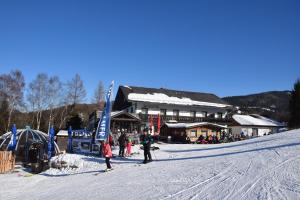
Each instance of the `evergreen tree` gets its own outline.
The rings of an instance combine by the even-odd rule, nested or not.
[[[290,108],[290,114],[289,127],[294,128],[300,128],[300,79],[299,79],[295,82],[293,90],[291,91]]]

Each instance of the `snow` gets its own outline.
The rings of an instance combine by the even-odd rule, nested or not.
[[[213,123],[205,122],[199,122],[197,123],[165,123],[167,127],[168,126],[170,128],[188,128],[202,126],[206,125],[210,125],[222,128],[227,128],[227,126],[225,126]]]
[[[280,123],[270,119],[260,116],[255,117],[248,115],[241,115],[235,114],[237,115],[233,115],[233,119],[238,123],[241,125],[245,125],[262,126],[276,126],[274,127],[280,126],[284,126],[284,125]]]
[[[149,94],[151,93],[143,94],[135,93],[131,93],[128,95],[128,99],[132,101],[141,101],[157,103],[173,104],[178,105],[189,105],[206,106],[224,108],[230,106],[230,105],[216,103],[206,102],[196,101],[189,99],[191,98],[184,97],[182,98],[166,96],[168,95],[161,93],[157,93]]]
[[[0,175],[0,200],[20,199],[24,200],[35,199],[51,200],[56,199],[137,199],[159,199],[163,200],[173,199],[177,200],[194,199],[243,199],[247,200],[258,199],[300,199],[300,129],[232,143],[209,145],[183,144],[155,144],[161,150],[151,151],[154,161],[148,164],[139,166],[135,163],[142,162],[143,154],[135,145],[135,152],[141,152],[127,159],[113,158],[112,163],[114,171],[106,173],[96,173],[105,168],[104,159],[83,155],[67,154],[62,159],[79,166],[75,169],[68,168],[62,171],[51,169],[41,174],[27,177],[28,173],[19,168],[12,174]],[[117,154],[117,147],[113,152]]]

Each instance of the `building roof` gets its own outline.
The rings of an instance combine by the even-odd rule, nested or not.
[[[68,130],[59,130],[59,133],[58,131],[57,136],[68,136]]]
[[[235,114],[237,115],[233,115],[233,118],[238,124],[246,126],[265,126],[280,127],[284,127],[285,125],[281,123],[265,117],[258,115],[241,115]]]
[[[207,93],[194,92],[184,91],[173,90],[162,88],[150,88],[130,86],[120,86],[119,90],[120,89],[124,95],[127,101],[138,101],[158,103],[172,104],[181,105],[185,105],[206,106],[219,107],[224,108],[230,106],[229,104],[221,99],[217,96],[213,94]]]
[[[221,128],[227,128],[227,126],[217,124],[208,122],[201,122],[197,123],[165,123],[166,126],[170,128],[190,128],[202,126],[208,125]]]

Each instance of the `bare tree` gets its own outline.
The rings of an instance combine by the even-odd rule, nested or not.
[[[84,87],[83,82],[80,77],[79,74],[76,74],[74,78],[70,81],[67,84],[67,96],[70,101],[73,105],[75,105],[83,101],[84,101],[86,95],[86,91]]]
[[[94,92],[94,96],[92,100],[92,103],[98,104],[99,103],[103,101],[104,101],[105,94],[103,82],[101,81],[99,81],[98,85]]]
[[[43,110],[45,110],[47,107],[49,101],[48,100],[48,93],[47,95],[48,89],[48,81],[49,83],[48,75],[43,73],[41,73],[37,75],[36,79],[32,81],[29,85],[29,89],[27,97],[27,99],[30,103],[32,107],[33,111],[37,112],[36,113],[36,125],[37,125],[36,129],[39,130],[40,128],[41,121]]]
[[[53,118],[53,110],[54,108],[59,106],[61,102],[60,99],[61,99],[62,89],[62,84],[57,76],[54,76],[49,78],[48,83],[47,94],[48,106],[47,106],[50,112],[49,116],[48,127],[48,133],[50,128]]]
[[[8,120],[7,124],[6,131],[8,131],[11,124],[11,119],[13,111],[14,111],[20,108],[23,104],[23,95],[25,84],[24,77],[21,71],[17,70],[13,71],[11,71],[10,74],[5,74],[0,76],[1,87],[0,87],[2,99],[5,100],[8,104]]]

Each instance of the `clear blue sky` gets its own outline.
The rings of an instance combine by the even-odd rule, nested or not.
[[[98,81],[102,80],[107,88],[111,80],[116,80],[116,87],[120,84],[154,87],[163,87],[175,89],[215,93],[220,96],[239,95],[274,90],[284,90],[291,89],[294,82],[300,75],[300,1],[280,0],[252,0],[246,1],[238,0],[234,1],[226,0],[199,0],[193,1],[183,0],[135,1],[131,0],[111,1],[70,1],[28,1],[0,0],[0,73],[6,73],[13,69],[19,69],[23,71],[27,83],[34,79],[37,73],[45,72],[51,75],[58,75],[63,80],[70,80],[75,73],[79,73],[84,81],[88,94],[87,101],[91,97]]]

